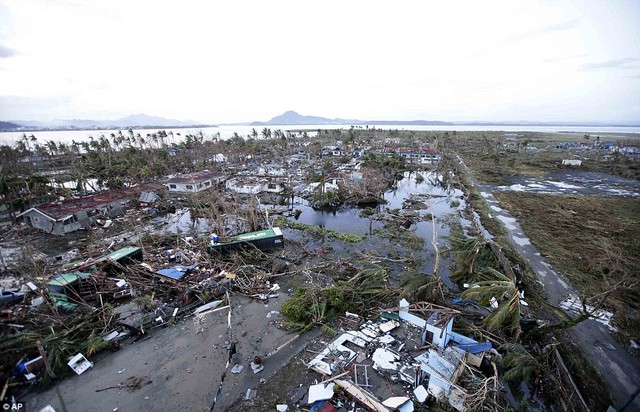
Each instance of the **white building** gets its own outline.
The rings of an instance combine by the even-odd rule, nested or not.
[[[270,193],[280,193],[284,191],[285,187],[284,183],[275,178],[263,177],[239,177],[228,180],[226,184],[227,189],[231,190],[237,193],[250,194],[256,194],[265,192]]]
[[[221,173],[215,172],[205,171],[176,176],[168,180],[165,185],[167,186],[170,193],[195,193],[210,189],[211,188],[220,184],[226,180],[225,176]]]

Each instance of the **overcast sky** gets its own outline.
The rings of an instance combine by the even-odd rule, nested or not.
[[[266,120],[287,110],[317,116],[368,119],[596,121],[640,123],[640,1],[394,1],[262,1],[0,0],[0,120],[48,120],[56,118],[110,119],[137,113],[212,123]]]

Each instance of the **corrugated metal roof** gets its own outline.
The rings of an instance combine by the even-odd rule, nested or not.
[[[96,260],[96,262],[101,262],[109,260],[116,261],[139,251],[140,247],[128,246],[115,251],[111,253]]]
[[[52,280],[48,282],[48,285],[53,286],[65,286],[70,284],[80,279],[86,279],[92,276],[90,273],[83,273],[78,272],[74,273],[67,273],[54,276]]]
[[[139,197],[138,201],[140,202],[147,203],[151,203],[156,201],[160,199],[160,198],[156,193],[152,192],[142,192]]]

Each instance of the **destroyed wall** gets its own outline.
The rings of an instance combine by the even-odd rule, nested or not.
[[[112,202],[96,206],[95,208],[84,209],[77,212],[74,215],[83,228],[89,227],[95,224],[97,219],[106,217],[113,218],[122,214],[124,205],[130,201],[127,199],[120,199]]]
[[[62,235],[81,229],[82,225],[76,218],[72,217],[62,220],[57,220],[45,214],[34,208],[20,215],[20,219],[26,224],[32,227],[54,235]]]
[[[246,194],[256,194],[264,192],[273,193],[281,193],[284,189],[284,185],[281,183],[273,179],[268,179],[257,181],[258,180],[236,178],[227,181],[226,188],[237,193]]]

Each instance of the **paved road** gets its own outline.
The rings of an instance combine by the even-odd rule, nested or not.
[[[611,393],[614,401],[619,408],[629,400],[631,395],[640,387],[640,362],[623,347],[613,336],[608,327],[594,320],[590,319],[575,326],[569,331],[581,348],[601,374]],[[496,218],[502,222],[507,231],[507,238],[512,247],[526,259],[542,283],[551,303],[557,305],[570,294],[577,296],[572,287],[553,268],[531,243],[515,218],[506,211],[498,206],[498,202],[489,189],[478,184],[469,168],[465,165],[462,159],[458,157],[472,183],[477,186]],[[640,395],[627,410],[640,411]]]

